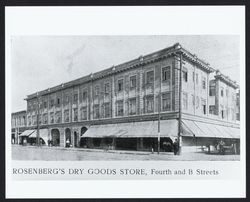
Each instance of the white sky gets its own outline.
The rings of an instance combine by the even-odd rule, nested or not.
[[[239,49],[239,37],[230,35],[211,35],[159,36],[150,36],[18,36],[12,37],[11,44],[11,94],[12,100],[11,102],[12,112],[26,109],[26,102],[24,99],[29,94],[63,83],[112,66],[131,60],[143,55],[171,46],[178,41],[181,45],[192,53],[194,53],[200,58],[210,63],[211,66],[218,69],[223,73],[239,83],[240,72],[239,63],[240,54]]]

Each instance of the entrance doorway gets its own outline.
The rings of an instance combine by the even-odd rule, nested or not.
[[[60,146],[60,133],[58,129],[53,129],[51,130],[52,142],[52,146]]]
[[[65,131],[65,144],[66,142],[65,147],[68,142],[69,145],[67,146],[71,145],[71,130],[68,128],[66,128]]]

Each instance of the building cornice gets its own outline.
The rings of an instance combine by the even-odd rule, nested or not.
[[[130,69],[132,69],[149,64],[159,61],[172,56],[177,56],[181,53],[185,59],[190,61],[198,66],[205,71],[210,73],[214,71],[215,71],[209,64],[200,59],[194,54],[192,54],[181,46],[179,43],[174,44],[174,45],[164,49],[148,54],[144,56],[141,56],[136,59],[111,67],[95,73],[92,73],[88,75],[68,82],[40,91],[39,92],[28,95],[25,99],[26,100],[34,99],[38,96],[47,95],[45,94],[50,94],[59,90],[63,90],[72,87],[77,86],[81,84],[86,83],[110,76],[111,75],[126,71]]]

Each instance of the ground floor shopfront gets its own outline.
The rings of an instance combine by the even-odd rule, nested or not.
[[[165,119],[167,120],[143,121],[138,121],[134,122],[101,124],[96,123],[83,125],[79,124],[61,125],[56,127],[50,126],[39,129],[40,143],[44,145],[66,147],[73,147],[94,148],[111,150],[115,149],[124,150],[151,151],[157,151],[158,137],[160,137],[160,147],[161,151],[172,151],[172,144],[178,136],[178,119]],[[224,122],[201,119],[193,119],[189,117],[182,119],[180,144],[183,150],[184,151],[201,149],[205,148],[210,151],[216,150],[219,141],[223,140],[223,141],[227,147],[232,146],[234,151],[239,153],[240,135],[240,130],[238,125],[234,124],[225,124]],[[37,133],[37,129],[29,129],[19,135],[21,145],[24,141],[31,145],[36,143]],[[158,133],[158,128],[160,129],[160,133]]]

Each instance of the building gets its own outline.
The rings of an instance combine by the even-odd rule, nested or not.
[[[24,132],[26,129],[26,114],[26,110],[22,110],[11,114],[11,130],[12,134],[11,138],[12,144],[18,144],[19,142],[19,138],[18,138],[20,134]]]
[[[35,138],[38,125],[40,129],[39,134],[45,144],[51,141],[52,145],[66,147],[66,140],[74,147],[102,148],[144,150],[157,149],[157,141],[160,136],[160,149],[162,150],[166,142],[172,143],[174,139],[179,138],[183,149],[215,144],[217,140],[223,138],[230,144],[232,139],[239,141],[239,126],[234,119],[223,119],[219,113],[213,115],[209,113],[213,107],[210,103],[211,97],[209,93],[212,85],[209,79],[210,74],[215,71],[209,64],[200,59],[177,43],[170,47],[109,68],[57,86],[32,94],[27,96],[27,126],[29,130],[25,135],[30,138]],[[219,99],[215,94],[215,111],[221,111]],[[227,84],[218,74],[215,79],[219,86]],[[235,106],[233,101],[227,104]],[[180,79],[180,68],[182,69],[181,80]],[[38,123],[38,113],[40,114]],[[233,93],[234,88],[230,89]]]

